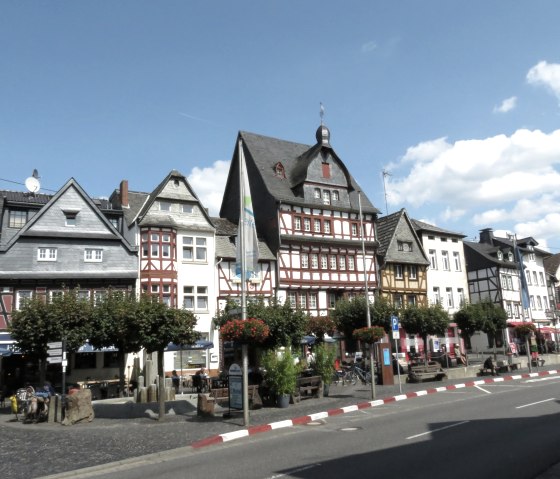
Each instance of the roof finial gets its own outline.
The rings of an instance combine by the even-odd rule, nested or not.
[[[320,104],[320,115],[321,125],[323,125],[323,116],[324,118],[325,109],[321,101]]]

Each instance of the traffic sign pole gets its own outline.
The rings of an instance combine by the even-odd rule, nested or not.
[[[402,384],[401,379],[399,357],[397,340],[400,338],[399,331],[399,321],[397,316],[393,315],[391,317],[392,332],[393,338],[395,342],[395,357],[397,365],[397,369],[399,384],[399,391],[402,395]]]

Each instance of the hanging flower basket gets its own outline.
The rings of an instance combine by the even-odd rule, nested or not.
[[[262,320],[254,318],[249,318],[245,320],[238,319],[230,320],[220,327],[220,334],[225,341],[232,341],[240,343],[262,343],[269,335],[270,331],[268,326]]]
[[[367,343],[374,343],[378,341],[385,336],[385,331],[382,327],[378,326],[374,326],[370,327],[365,327],[353,330],[353,338],[360,341]]]

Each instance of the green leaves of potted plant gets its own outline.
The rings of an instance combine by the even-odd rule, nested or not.
[[[319,344],[314,347],[314,352],[315,358],[311,365],[316,375],[320,376],[323,383],[323,394],[328,397],[329,394],[330,384],[332,383],[335,372],[335,368],[334,364],[335,358],[335,352],[333,347],[325,344]]]
[[[288,407],[290,398],[290,395],[294,393],[296,386],[298,372],[297,367],[294,363],[294,359],[289,350],[287,348],[284,352],[278,353],[275,351],[269,351],[264,355],[262,363],[266,371],[264,379],[271,390],[277,397],[277,407]]]

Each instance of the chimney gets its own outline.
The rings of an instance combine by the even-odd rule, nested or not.
[[[121,206],[124,207],[128,208],[129,206],[128,191],[128,180],[122,180],[120,184],[120,198]]]
[[[493,245],[494,236],[492,228],[486,228],[479,231],[479,243],[490,244],[488,245]]]

